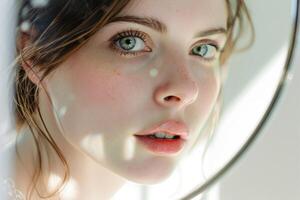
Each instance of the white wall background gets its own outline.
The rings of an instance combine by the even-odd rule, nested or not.
[[[297,52],[294,57],[291,70],[286,83],[283,95],[278,103],[276,108],[254,144],[242,158],[217,185],[219,193],[219,200],[300,200],[300,192],[299,188],[300,184],[300,122],[299,118],[300,108],[299,104],[300,100],[300,94],[299,90],[300,80],[300,41],[298,37],[297,46]],[[281,8],[277,8],[279,16]]]
[[[8,135],[8,131],[13,124],[12,109],[12,84],[10,84],[12,79],[12,63],[14,59],[15,45],[15,31],[16,21],[15,19],[17,7],[15,0],[0,0],[0,61],[0,147],[7,143],[8,137],[11,135]]]
[[[285,92],[278,105],[276,110],[266,126],[254,144],[239,162],[233,168],[219,183],[220,200],[300,200],[300,192],[299,188],[300,184],[300,122],[299,117],[300,109],[299,105],[300,99],[299,87],[300,83],[300,50],[298,45],[298,51],[296,56],[295,54],[296,59],[293,64],[293,75],[287,83]]]

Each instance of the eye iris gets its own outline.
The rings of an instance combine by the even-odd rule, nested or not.
[[[205,56],[207,54],[208,50],[208,46],[206,45],[201,45],[193,49],[193,53],[196,54],[200,55],[201,56]]]
[[[133,37],[125,37],[123,38],[119,41],[120,47],[124,49],[125,50],[130,50],[134,48],[136,44],[136,39]]]

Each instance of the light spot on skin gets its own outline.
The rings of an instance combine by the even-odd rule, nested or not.
[[[25,21],[21,23],[20,28],[22,32],[28,32],[30,30],[31,26],[30,22],[29,21]]]
[[[104,150],[103,138],[102,134],[98,134],[93,134],[86,137],[82,140],[81,145],[84,149],[90,153],[95,159],[100,160],[105,159]]]
[[[35,8],[39,8],[47,6],[47,5],[49,2],[49,0],[31,0],[30,3],[31,1],[31,6]]]
[[[62,118],[65,116],[68,110],[69,105],[73,102],[75,98],[74,95],[70,94],[65,97],[64,104],[62,105],[59,104],[58,100],[54,98],[54,99],[51,100],[52,104],[52,107],[55,118],[58,124],[58,126],[61,132],[64,132],[64,130],[60,120]]]
[[[52,174],[49,179],[48,182],[48,188],[49,192],[50,192],[56,189],[61,183],[61,178],[59,176]]]
[[[77,195],[78,189],[77,183],[72,179],[70,179],[64,188],[60,195],[61,198],[67,200],[75,199]]]
[[[58,113],[60,118],[61,118],[65,115],[67,110],[66,106],[62,106],[64,107],[60,108],[59,113]]]
[[[154,78],[155,77],[158,75],[158,70],[155,68],[154,68],[150,70],[150,76]]]
[[[69,200],[73,199],[77,196],[78,188],[78,187],[75,181],[71,178],[65,185],[59,195],[61,199]],[[59,187],[62,181],[62,178],[57,175],[53,174],[49,177],[48,185],[48,189],[50,193],[51,192],[57,189],[58,185]]]
[[[131,139],[126,140],[124,147],[124,155],[123,155],[125,160],[131,160],[134,156],[135,151],[136,149],[135,150],[136,145],[136,141],[134,137],[129,138]]]

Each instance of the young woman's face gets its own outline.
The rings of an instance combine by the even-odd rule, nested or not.
[[[219,51],[224,46],[226,38],[225,30],[227,17],[225,0],[164,0],[160,1],[146,0],[140,0],[131,2],[118,16],[120,17],[97,32],[84,46],[74,53],[52,74],[44,81],[53,105],[53,108],[46,101],[45,93],[41,93],[41,106],[44,111],[53,109],[55,121],[49,126],[58,127],[65,139],[74,147],[112,171],[130,180],[142,183],[154,183],[168,177],[182,156],[195,142],[215,105],[220,88],[221,68],[218,63]],[[167,120],[173,120],[183,123],[188,130],[188,135],[181,149],[176,152],[169,152],[173,147],[147,147],[135,134],[160,124]],[[160,139],[164,144],[166,139]]]

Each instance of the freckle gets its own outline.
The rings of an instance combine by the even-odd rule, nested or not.
[[[152,77],[156,77],[158,74],[158,70],[155,68],[154,68],[150,70],[150,76]]]
[[[183,75],[185,79],[185,80],[189,78],[188,72],[185,70],[181,68],[179,69],[181,74],[182,72],[183,74]]]
[[[120,72],[116,69],[114,69],[113,72],[114,74],[120,76]]]

